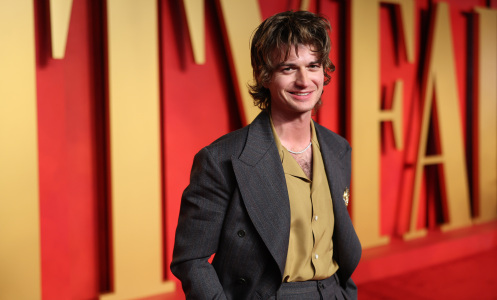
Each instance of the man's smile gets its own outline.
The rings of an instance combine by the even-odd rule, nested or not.
[[[289,92],[292,94],[298,96],[306,96],[312,93],[313,92]]]

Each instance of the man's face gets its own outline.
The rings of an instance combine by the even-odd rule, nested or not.
[[[314,107],[319,100],[323,92],[324,78],[323,68],[316,55],[312,50],[311,46],[305,45],[298,45],[298,57],[295,51],[295,47],[291,45],[291,50],[286,61],[282,61],[275,69],[273,73],[270,81],[265,87],[270,90],[271,98],[271,111],[273,115],[276,114],[289,118],[297,117],[308,113],[311,114]],[[282,53],[281,57],[284,57],[284,53]]]

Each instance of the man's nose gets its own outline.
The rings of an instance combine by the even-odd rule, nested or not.
[[[295,81],[296,85],[301,87],[305,87],[309,85],[309,78],[307,72],[307,70],[303,69],[302,71],[302,69],[298,71],[296,75],[296,79]]]

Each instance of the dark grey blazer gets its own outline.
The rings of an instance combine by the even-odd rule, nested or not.
[[[171,272],[181,280],[187,299],[266,299],[275,294],[281,283],[286,261],[290,226],[290,206],[283,169],[274,140],[268,115],[263,111],[250,125],[222,137],[200,151],[194,158],[189,185],[183,193],[171,266]],[[339,265],[338,276],[346,298],[357,299],[356,287],[350,277],[360,260],[361,246],[343,200],[344,189],[350,186],[350,160],[351,148],[345,139],[319,125],[315,124],[332,196],[335,219],[333,239],[335,259]],[[207,261],[215,253],[212,264]]]

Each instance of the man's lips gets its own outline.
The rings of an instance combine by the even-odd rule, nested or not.
[[[289,92],[290,94],[298,96],[306,96],[312,93],[312,91],[307,91],[309,92]]]

